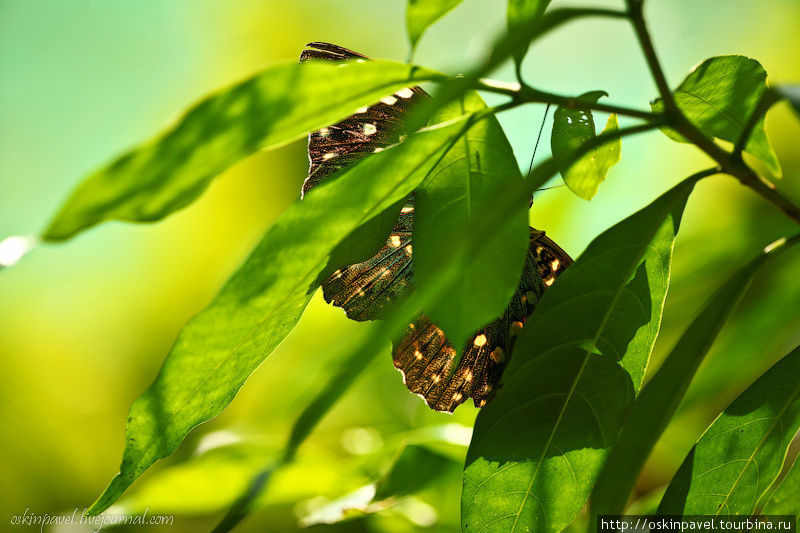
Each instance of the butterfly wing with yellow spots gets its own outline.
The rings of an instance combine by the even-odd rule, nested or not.
[[[450,412],[471,397],[476,407],[482,407],[493,397],[513,349],[515,340],[545,290],[572,261],[569,255],[541,232],[531,228],[529,248],[521,280],[503,316],[476,332],[468,339],[457,367],[453,369],[456,351],[446,338],[444,332],[424,316],[411,323],[400,340],[393,345],[393,362],[404,376],[404,382],[410,391],[421,396],[429,407],[438,411]]]
[[[393,362],[401,372],[409,390],[423,397],[428,405],[435,410],[450,412],[470,397],[479,408],[491,399],[512,351],[514,340],[544,291],[572,261],[568,255],[542,232],[531,228],[529,251],[520,283],[503,315],[472,335],[468,341],[456,368],[452,370],[456,353],[441,329],[423,315],[414,321],[393,348]],[[345,310],[349,318],[361,321],[383,318],[388,307],[404,299],[413,288],[412,253],[412,236],[414,221],[413,194],[403,208],[386,242],[376,255],[360,263],[346,266],[335,272],[322,284],[324,300]],[[385,98],[338,123],[311,133],[308,140],[309,174],[303,185],[304,194],[337,171],[374,152],[400,141],[408,112],[414,105],[430,97],[420,87],[410,87]],[[301,60],[324,60],[335,61],[368,59],[360,54],[332,44],[311,42],[301,55]]]

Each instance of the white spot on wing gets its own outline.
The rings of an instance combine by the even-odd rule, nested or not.
[[[398,96],[402,98],[408,98],[412,97],[414,93],[413,92],[410,88],[404,88],[394,93]]]
[[[377,132],[377,128],[374,124],[370,123],[367,123],[363,124],[362,129],[364,134],[369,136],[374,134]]]
[[[397,98],[393,96],[387,96],[379,100],[383,103],[390,106],[395,104],[397,102]]]

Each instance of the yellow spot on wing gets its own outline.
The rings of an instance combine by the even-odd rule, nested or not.
[[[501,347],[496,347],[490,354],[490,358],[497,363],[501,363],[503,362],[505,358],[505,354]]]
[[[391,245],[395,247],[399,247],[401,243],[400,237],[397,235],[391,235],[390,238]]]
[[[480,334],[475,338],[473,342],[474,346],[479,347],[480,347],[484,346],[487,342],[487,338],[484,334]]]

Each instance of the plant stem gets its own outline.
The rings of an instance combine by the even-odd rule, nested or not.
[[[660,114],[639,110],[617,105],[587,102],[576,98],[539,90],[528,86],[521,86],[516,83],[508,83],[484,78],[479,80],[475,89],[511,96],[517,103],[544,103],[557,105],[573,109],[595,110],[652,121],[660,117]]]
[[[664,104],[665,113],[669,117],[678,111],[673,97],[662,68],[654,49],[652,41],[643,16],[643,0],[625,0],[628,7],[628,14],[650,70]]]
[[[772,93],[765,94],[746,125],[732,153],[724,150],[689,121],[677,106],[657,57],[643,17],[643,0],[626,0],[629,16],[650,70],[664,104],[664,113],[670,126],[702,150],[719,164],[722,172],[737,178],[744,186],[748,187],[781,210],[794,221],[800,224],[800,207],[776,189],[775,185],[757,174],[742,160],[741,153],[753,129],[765,112],[777,99]]]
[[[780,100],[780,95],[770,89],[766,89],[762,94],[758,103],[751,114],[740,135],[733,149],[733,153],[734,157],[740,158],[743,151],[751,135],[753,130],[758,123],[765,115],[771,106]]]

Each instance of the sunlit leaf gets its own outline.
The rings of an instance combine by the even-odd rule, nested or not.
[[[509,30],[513,31],[524,25],[540,19],[548,6],[551,0],[508,0],[507,13],[507,25]],[[524,46],[514,52],[514,58],[518,65],[523,61],[528,49],[527,42]]]
[[[800,483],[800,461],[795,460],[793,465],[769,499],[764,507],[762,514],[769,515],[793,515],[800,516]]]
[[[460,462],[431,450],[427,446],[418,444],[407,444],[402,446],[399,452],[380,480],[349,493],[342,497],[313,510],[308,516],[302,517],[300,522],[302,526],[308,526],[325,523],[336,523],[354,515],[369,514],[381,511],[399,503],[402,497],[419,492],[436,479],[459,468]]]
[[[621,140],[618,139],[592,150],[573,163],[568,163],[574,159],[575,151],[584,143],[597,136],[592,111],[569,108],[562,105],[557,108],[554,114],[551,141],[552,153],[567,186],[579,197],[589,200],[595,195],[601,182],[605,180],[608,170],[620,160]],[[610,134],[619,130],[617,114],[611,114],[602,133]],[[603,91],[592,91],[577,98],[595,104],[600,97],[608,95]]]
[[[705,134],[733,143],[738,141],[751,115],[756,109],[767,87],[766,81],[767,75],[758,61],[743,56],[734,55],[709,58],[696,67],[692,71],[673,93],[679,109]],[[766,135],[763,118],[755,126],[745,147],[746,151],[764,163],[774,177],[779,178],[782,174],[780,163]],[[681,142],[687,142],[679,133],[664,127],[664,132],[672,139]],[[652,103],[653,112],[663,112],[663,102],[659,99]]]
[[[650,453],[674,414],[699,366],[722,328],[752,281],[754,275],[774,252],[785,248],[779,247],[761,255],[730,277],[711,297],[671,351],[658,371],[647,383],[627,416],[619,439],[610,454],[593,492],[592,501],[592,514],[621,514],[642,468]]]
[[[463,1],[461,0],[408,0],[406,10],[406,23],[409,40],[413,51],[416,47],[419,40],[427,28]]]
[[[124,490],[155,461],[172,453],[192,428],[221,413],[247,378],[293,328],[322,278],[340,265],[329,264],[328,257],[353,232],[406,197],[422,180],[441,152],[462,125],[457,123],[412,136],[406,143],[367,158],[328,183],[314,189],[305,199],[288,210],[270,229],[236,274],[229,280],[211,304],[188,323],[180,334],[155,381],[132,405],[126,429],[126,445],[120,472],[92,507],[91,512],[99,512],[115,501]]]
[[[137,514],[149,509],[165,513],[188,515],[204,515],[218,512],[230,506],[246,488],[254,473],[262,468],[266,457],[273,457],[280,451],[276,443],[269,446],[252,443],[242,442],[206,451],[184,463],[169,467],[144,481],[141,487],[115,505],[110,509],[128,514]],[[265,505],[290,504],[302,499],[327,494],[335,494],[363,485],[366,480],[352,460],[346,460],[334,454],[312,449],[273,476],[267,491],[260,495],[255,505],[261,507]]]
[[[425,309],[425,313],[444,331],[452,344],[460,349],[470,334],[502,314],[519,282],[528,245],[528,198],[521,192],[522,178],[511,148],[500,125],[494,115],[490,114],[477,123],[447,152],[415,194],[415,223],[413,263],[415,282],[420,291],[425,291],[442,272],[442,265],[452,261],[458,271],[438,305]],[[468,92],[462,100],[443,110],[439,119],[443,119],[485,109],[485,105],[476,92]],[[476,247],[477,253],[453,261],[460,243],[459,236],[487,235]],[[521,189],[516,202],[510,209],[497,201],[499,191],[515,188]],[[500,215],[507,217],[502,225],[494,225],[491,220]]]
[[[665,514],[707,514],[748,515],[754,512],[759,501],[775,480],[781,470],[789,443],[800,428],[800,346],[783,358],[742,393],[714,422],[693,447],[669,485],[657,512]]]
[[[142,222],[158,220],[196,199],[214,177],[236,162],[260,149],[278,147],[303,137],[307,132],[335,122],[351,114],[360,107],[372,103],[400,88],[436,77],[432,72],[407,65],[384,61],[338,64],[323,61],[285,64],[272,67],[249,79],[208,97],[195,105],[170,129],[118,158],[85,179],[72,194],[45,232],[43,238],[49,240],[64,240],[97,223],[111,219]]]
[[[496,398],[480,411],[467,458],[462,499],[462,518],[467,531],[504,532],[526,531],[559,532],[573,521],[584,505],[609,449],[614,443],[624,415],[641,383],[660,325],[663,303],[668,286],[673,243],[685,204],[696,180],[690,177],[645,208],[599,235],[545,294],[522,333]]]

